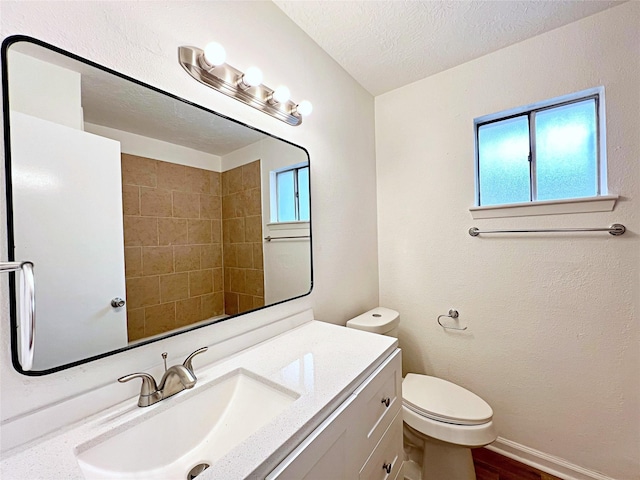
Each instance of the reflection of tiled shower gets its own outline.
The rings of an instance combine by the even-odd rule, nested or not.
[[[258,160],[222,173],[222,218],[224,269],[224,305],[226,314],[234,314],[250,310],[264,305],[264,284],[261,197],[261,176],[260,161]]]
[[[233,314],[263,305],[263,286],[259,162],[232,170],[230,175],[124,154],[122,160],[123,198],[128,330],[129,341],[158,334],[223,314]],[[227,216],[223,222],[223,192],[228,193]],[[226,249],[227,271],[223,271],[223,237]],[[257,221],[255,225],[255,203],[251,202],[257,187]],[[227,223],[230,230],[223,235],[222,224]],[[257,180],[252,177],[257,169]],[[248,295],[250,291],[261,295]]]

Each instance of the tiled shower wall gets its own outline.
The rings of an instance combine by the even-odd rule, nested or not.
[[[222,253],[222,224],[221,173],[126,154],[122,154],[123,205],[128,329],[129,341],[155,335],[224,313],[224,281]]]
[[[224,268],[224,305],[226,314],[234,314],[244,312],[264,305],[264,285],[261,192],[261,177],[260,160],[226,171],[222,173],[222,207]]]

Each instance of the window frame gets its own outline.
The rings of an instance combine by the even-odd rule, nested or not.
[[[600,86],[567,95],[480,117],[474,119],[474,141],[475,207],[471,210],[484,209],[496,209],[507,208],[511,206],[523,207],[536,205],[561,204],[600,198],[608,196],[607,183],[606,142],[604,108],[604,87]],[[595,99],[596,157],[596,195],[588,197],[545,200],[537,200],[537,182],[536,159],[535,130],[535,116],[537,112],[545,111],[591,99]],[[479,127],[486,125],[523,116],[527,116],[529,133],[529,174],[530,200],[527,202],[481,205],[480,200],[481,195],[479,153]]]
[[[271,176],[272,180],[271,184],[273,194],[271,198],[272,212],[270,224],[309,223],[310,219],[304,220],[300,219],[300,202],[299,179],[299,171],[303,169],[310,169],[309,163],[307,162],[292,165],[272,171]],[[295,220],[279,220],[279,197],[278,186],[279,188],[278,176],[292,171],[294,172],[293,176],[294,182],[294,210]]]

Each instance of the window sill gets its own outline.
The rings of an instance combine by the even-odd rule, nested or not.
[[[271,230],[280,230],[301,229],[310,228],[310,222],[306,221],[295,221],[293,222],[271,222],[266,225]]]
[[[618,195],[604,195],[602,196],[585,198],[532,202],[490,206],[480,206],[468,208],[471,214],[473,219],[497,218],[530,216],[564,214],[613,211]]]

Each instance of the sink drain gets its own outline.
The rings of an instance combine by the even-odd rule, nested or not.
[[[200,463],[192,468],[188,473],[187,476],[187,480],[192,480],[195,478],[210,466],[210,464],[206,463]]]

